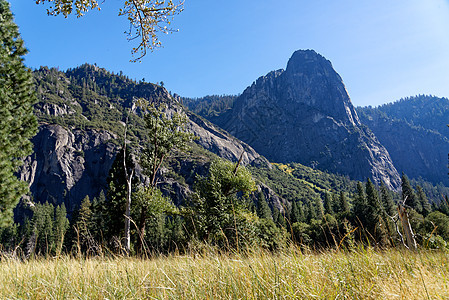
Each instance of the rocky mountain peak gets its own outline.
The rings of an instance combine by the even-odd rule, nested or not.
[[[341,77],[333,68],[331,62],[326,59],[321,55],[312,50],[297,50],[288,61],[287,68],[283,75],[284,94],[283,98],[289,102],[295,102],[310,106],[319,109],[321,115],[327,115],[346,123],[356,126],[360,125],[360,122]]]
[[[324,58],[324,57],[313,50],[296,50],[292,55],[287,64],[287,72],[294,74],[299,74],[305,71],[310,70],[328,69],[332,69],[331,62]]]
[[[361,124],[342,80],[329,61],[313,50],[299,50],[294,53],[288,62],[286,70],[273,71],[261,77],[243,92],[236,100],[233,108],[212,121],[242,140],[273,162],[297,162],[331,172],[348,175],[354,179],[363,180],[370,177],[376,182],[385,181],[392,189],[399,185],[399,176],[386,149],[382,146],[372,132]]]

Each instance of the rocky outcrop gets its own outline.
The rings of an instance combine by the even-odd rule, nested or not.
[[[244,165],[253,164],[263,164],[264,166],[271,167],[268,161],[254,150],[252,147],[228,134],[228,133],[214,125],[208,121],[190,112],[187,112],[189,118],[189,122],[187,128],[195,135],[197,143],[207,150],[223,158],[233,161],[238,161],[242,155],[241,163]]]
[[[289,61],[286,70],[274,71],[260,78],[244,91],[236,101],[233,108],[212,121],[252,147],[273,162],[297,162],[323,170],[350,176],[352,179],[363,180],[370,177],[377,183],[384,182],[392,189],[399,187],[400,179],[388,153],[370,130],[361,124],[340,76],[336,73],[329,61],[312,50],[295,52]]]
[[[34,200],[41,202],[48,202],[59,205],[64,202],[69,212],[76,208],[85,196],[92,198],[98,195],[100,191],[106,187],[106,180],[117,151],[117,146],[110,141],[115,137],[106,131],[94,130],[83,131],[79,130],[69,130],[59,125],[45,125],[40,126],[38,134],[33,138],[34,154],[26,158],[25,162],[18,175],[30,184],[30,190]]]
[[[21,179],[27,181],[30,185],[31,193],[35,201],[43,203],[48,202],[58,205],[64,202],[69,212],[77,208],[85,196],[92,198],[98,196],[101,190],[107,190],[107,177],[119,147],[112,141],[118,137],[111,133],[103,130],[92,130],[68,129],[59,125],[42,124],[38,133],[33,140],[35,150],[33,155],[26,158],[24,164],[18,174]],[[226,133],[209,122],[192,113],[188,113],[189,120],[187,127],[196,137],[196,143],[223,158],[237,162],[243,153],[241,164],[263,164],[270,167],[268,162],[250,147]],[[163,176],[161,171],[162,180],[161,187],[166,191],[166,195],[171,196],[176,204],[184,202],[190,190],[187,186],[180,184],[171,178]],[[45,110],[42,112],[53,114]],[[197,174],[198,169],[193,173]],[[51,107],[59,107],[55,105]]]
[[[33,139],[35,153],[25,159],[25,163],[19,171],[18,176],[29,183],[32,198],[36,202],[50,202],[56,205],[65,204],[69,213],[77,208],[86,195],[91,199],[107,188],[107,176],[120,146],[123,136],[124,115],[129,111],[135,114],[130,118],[128,139],[134,148],[134,153],[138,156],[139,146],[147,140],[141,109],[137,104],[138,99],[144,99],[150,103],[165,103],[167,116],[177,112],[185,113],[188,118],[187,130],[191,131],[196,137],[195,142],[207,151],[195,156],[196,161],[186,158],[178,158],[178,165],[183,166],[183,170],[161,168],[158,181],[165,194],[171,196],[175,203],[180,204],[186,199],[196,178],[196,174],[205,175],[207,163],[213,155],[206,153],[209,151],[223,158],[236,162],[242,157],[241,164],[271,166],[266,159],[261,156],[252,148],[206,120],[186,110],[182,105],[179,97],[173,96],[164,88],[154,84],[142,82],[137,83],[121,75],[115,75],[95,66],[84,65],[78,68],[64,72],[54,69],[42,68],[34,72],[39,102],[35,106],[35,113],[40,122],[39,132]],[[147,180],[137,163],[135,175],[143,182]]]
[[[411,178],[417,178],[421,177],[430,182],[435,184],[442,183],[448,186],[449,182],[447,172],[447,163],[449,144],[449,139],[439,132],[427,129],[420,126],[413,126],[405,121],[398,119],[394,119],[385,115],[376,113],[374,108],[372,111],[366,110],[361,114],[361,118],[366,125],[374,132],[381,142],[388,150],[395,166],[399,172],[404,173]],[[444,128],[445,124],[440,125]]]

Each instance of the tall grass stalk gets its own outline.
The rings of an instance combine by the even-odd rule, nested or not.
[[[160,299],[449,299],[449,260],[446,252],[434,251],[413,252],[402,250],[390,250],[379,252],[365,247],[352,252],[330,251],[319,253],[303,253],[300,249],[292,247],[280,253],[272,253],[261,250],[243,254],[226,254],[209,252],[205,255],[198,252],[183,256],[159,256],[149,259],[127,258],[93,258],[89,259],[65,257],[21,261],[3,257],[0,263],[0,299],[7,299]]]

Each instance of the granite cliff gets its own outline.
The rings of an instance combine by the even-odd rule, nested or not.
[[[296,162],[322,170],[347,175],[356,180],[364,180],[369,177],[378,184],[382,181],[392,189],[396,189],[400,183],[399,175],[393,164],[388,152],[371,131],[361,123],[349,97],[341,78],[336,72],[329,61],[312,50],[300,51],[295,52],[288,62],[286,70],[278,70],[261,77],[249,87],[235,100],[233,108],[218,116],[210,119],[215,123],[236,137],[252,146],[255,150],[274,162]]]
[[[123,119],[125,110],[130,109],[135,112],[130,119],[128,136],[131,146],[137,154],[141,144],[146,142],[146,135],[142,120],[135,106],[136,98],[143,98],[151,102],[165,102],[168,106],[167,113],[184,112],[188,117],[187,129],[196,135],[196,147],[202,148],[206,156],[214,154],[232,161],[238,161],[242,154],[242,165],[257,164],[269,166],[268,161],[246,144],[238,140],[208,121],[188,111],[179,103],[179,99],[170,95],[164,88],[150,83],[137,83],[121,75],[115,75],[95,66],[85,65],[63,73],[55,69],[42,68],[33,73],[37,84],[37,93],[40,100],[35,106],[35,113],[40,121],[39,132],[33,139],[34,153],[25,159],[25,163],[18,172],[18,176],[29,183],[32,199],[40,203],[48,202],[58,205],[64,202],[69,212],[77,208],[84,196],[97,197],[101,190],[106,190],[109,170],[123,141],[124,124]],[[160,174],[166,194],[175,193],[175,202],[182,202],[189,190],[189,185],[183,185],[170,177],[168,168],[163,167]],[[204,172],[206,160],[197,157],[196,163],[186,161],[183,169],[178,171],[186,173],[192,172],[199,173]]]
[[[388,149],[394,164],[399,172],[403,172],[413,179],[421,177],[434,184],[442,183],[448,187],[449,183],[447,172],[447,158],[449,146],[449,130],[447,126],[449,118],[449,99],[422,95],[400,100],[393,103],[383,105],[375,108],[371,107],[357,108],[360,118],[375,134],[383,145]]]

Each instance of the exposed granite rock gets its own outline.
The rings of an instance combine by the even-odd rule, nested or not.
[[[51,103],[45,103],[44,105],[43,103],[41,110],[46,114],[52,116],[60,116],[68,114],[72,114],[76,112],[70,107],[65,104],[59,105],[58,105]]]
[[[99,194],[101,190],[107,189],[107,177],[119,147],[111,140],[116,139],[115,135],[103,130],[93,130],[67,129],[59,125],[42,124],[38,133],[33,140],[34,146],[34,154],[26,158],[24,164],[17,175],[22,179],[29,182],[31,193],[35,201],[43,203],[47,201],[57,205],[64,202],[69,212],[75,209],[86,195],[91,199]],[[194,133],[197,138],[196,142],[207,150],[232,161],[238,161],[243,152],[242,164],[262,164],[266,166],[270,166],[267,160],[254,151],[251,147],[234,138],[209,122],[187,111],[189,119],[187,128]],[[178,204],[183,203],[191,190],[188,186],[183,185],[168,177],[163,176],[161,171],[161,188]],[[172,114],[174,110],[183,110],[174,103],[170,109]],[[141,180],[145,181],[144,176],[138,171]],[[193,185],[193,181],[188,184]]]
[[[270,188],[266,185],[260,182],[257,186],[257,192],[261,192],[263,193],[265,198],[271,207],[276,208],[282,213],[285,213],[285,208],[289,206],[288,201],[279,196]]]
[[[369,177],[377,183],[383,182],[392,189],[399,187],[400,179],[388,153],[370,130],[361,124],[340,76],[336,73],[329,61],[312,50],[306,51],[296,51],[290,59],[286,70],[274,71],[260,78],[244,91],[236,101],[232,109],[212,120],[231,134],[252,146],[258,152],[274,162],[297,162],[323,170],[350,176],[352,179],[365,180]]]
[[[447,186],[449,183],[447,172],[447,155],[449,147],[449,139],[440,133],[435,131],[416,126],[412,126],[403,120],[394,119],[378,114],[366,112],[360,116],[363,121],[376,135],[382,144],[387,148],[396,167],[399,172],[403,172],[411,178],[417,178],[421,177],[430,182],[437,184],[441,182]]]
[[[115,158],[117,147],[111,140],[114,136],[105,131],[90,130],[86,131],[78,130],[68,130],[59,125],[42,125],[33,140],[34,146],[34,154],[26,158],[25,163],[18,174],[21,178],[29,182],[32,196],[35,200],[43,203],[47,201],[58,205],[64,202],[69,212],[77,207],[83,198],[87,195],[91,198],[98,195],[100,191],[106,187],[106,180],[110,168]]]
[[[261,163],[270,168],[271,166],[268,161],[247,144],[233,137],[223,130],[217,127],[208,121],[190,112],[187,112],[190,121],[187,127],[197,138],[196,142],[207,150],[223,158],[233,161],[238,161],[241,155],[243,154],[241,161],[242,165]]]

